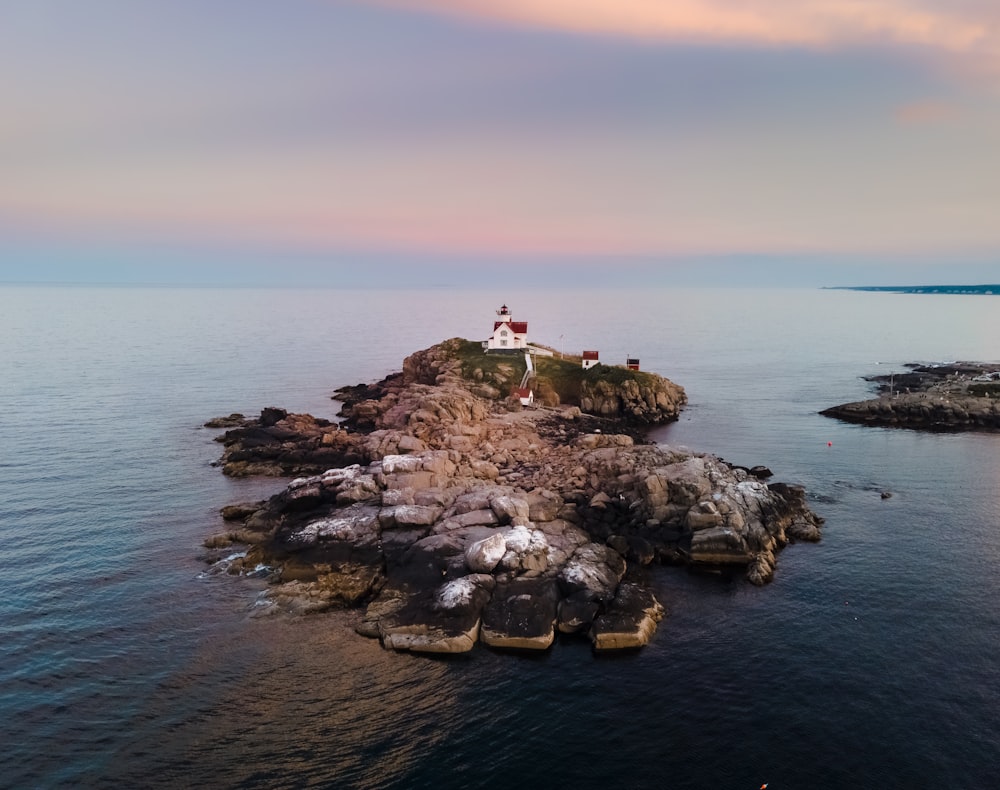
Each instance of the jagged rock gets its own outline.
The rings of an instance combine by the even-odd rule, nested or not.
[[[382,507],[379,517],[384,527],[428,527],[435,524],[442,511],[442,507],[428,506],[423,506],[412,504],[404,504],[391,507]]]
[[[791,540],[817,540],[821,521],[808,508],[802,488],[776,483],[768,486],[745,470],[710,456],[642,443],[626,422],[653,422],[674,417],[683,391],[630,378],[606,388],[594,377],[589,408],[616,411],[616,423],[587,416],[588,404],[565,406],[556,414],[540,408],[513,411],[483,395],[487,387],[506,391],[522,377],[513,362],[469,371],[459,357],[464,341],[452,340],[406,358],[403,372],[374,385],[342,390],[344,425],[270,408],[225,432],[223,460],[227,474],[263,473],[296,476],[286,490],[266,501],[226,509],[233,528],[208,540],[222,552],[231,540],[250,543],[246,556],[232,563],[238,569],[269,568],[271,611],[316,612],[335,605],[367,606],[358,633],[379,638],[388,649],[434,652],[463,652],[479,639],[495,647],[546,649],[556,633],[590,633],[597,650],[634,647],[647,642],[663,610],[633,570],[657,560],[697,565],[744,565],[750,582],[763,584],[774,575],[775,553]],[[557,400],[574,398],[573,392],[553,393]]]
[[[223,507],[220,512],[223,519],[227,521],[241,521],[246,519],[265,505],[265,502],[260,502],[234,504]]]
[[[302,485],[294,488],[290,486],[285,495],[286,505],[289,509],[309,509],[314,507],[322,502],[324,494],[322,485],[318,481],[308,485]]]
[[[551,521],[556,519],[565,503],[558,494],[544,489],[537,489],[527,494],[526,498],[528,506],[528,519],[534,523]]]
[[[786,529],[787,536],[794,539],[812,542],[818,542],[821,538],[821,532],[818,524],[812,522],[802,521],[796,521],[789,525]]]
[[[669,381],[653,374],[636,372],[632,377],[616,382],[606,379],[597,378],[602,366],[598,365],[587,373],[596,374],[594,380],[586,379],[581,386],[580,405],[582,411],[608,418],[622,419],[639,423],[656,423],[669,421],[676,418],[687,399],[683,389]]]
[[[749,549],[745,541],[739,533],[728,527],[718,526],[698,531],[692,535],[690,553],[691,559],[696,562],[712,564],[733,564],[748,565],[751,559]]]
[[[505,495],[500,495],[490,499],[490,506],[501,524],[510,523],[517,525],[527,523],[529,516],[529,506],[527,500]]]
[[[225,474],[235,477],[254,475],[280,476],[317,474],[328,468],[343,466],[365,460],[362,437],[343,431],[328,421],[307,415],[294,415],[273,407],[262,410],[259,419],[245,420],[220,438],[224,446],[221,462]]]
[[[268,427],[276,425],[281,421],[288,417],[288,411],[275,407],[267,407],[262,410],[259,420],[261,426]]]
[[[204,547],[211,549],[224,548],[232,545],[234,541],[232,533],[218,533],[206,539],[203,543]]]
[[[471,462],[471,469],[474,477],[486,480],[495,480],[499,475],[499,471],[495,464],[488,461],[480,460],[476,460]]]
[[[561,570],[558,577],[560,586],[567,597],[585,593],[590,600],[603,602],[611,599],[626,571],[626,562],[622,556],[608,546],[591,543],[577,549]]]
[[[690,508],[686,517],[686,525],[689,530],[693,532],[709,529],[721,526],[725,520],[714,502],[710,501],[704,501]]]
[[[628,447],[634,445],[633,437],[623,434],[590,433],[582,436],[577,439],[575,444],[579,448],[585,450],[591,450],[601,448],[607,448]]]
[[[233,413],[226,417],[217,417],[205,422],[204,427],[213,429],[228,428],[233,428],[242,426],[246,421],[245,416],[240,413]]]
[[[753,557],[747,572],[747,577],[750,582],[756,585],[760,586],[770,581],[773,577],[775,566],[775,558],[772,551],[762,551]]]
[[[681,506],[692,507],[708,495],[711,490],[711,480],[705,458],[696,456],[657,470],[658,475],[665,481],[668,493],[667,502]]]

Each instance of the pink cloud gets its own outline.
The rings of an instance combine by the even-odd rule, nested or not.
[[[701,42],[740,43],[762,46],[836,47],[857,44],[887,43],[925,48],[947,53],[988,57],[1000,50],[1000,5],[969,0],[943,3],[932,0],[744,0],[738,4],[728,0],[369,0],[377,4],[511,24],[589,34]]]
[[[14,204],[0,198],[0,228],[7,224],[29,236],[72,240],[226,245],[318,251],[337,249],[442,254],[555,256],[606,255],[622,256],[676,253],[731,252],[753,249],[805,251],[812,245],[761,235],[730,238],[716,230],[709,242],[688,232],[622,222],[620,217],[591,217],[584,224],[574,217],[537,218],[507,214],[488,218],[474,212],[458,217],[437,211],[385,206],[376,213],[369,211],[282,210],[199,205],[137,206],[98,204],[69,199],[50,205]]]

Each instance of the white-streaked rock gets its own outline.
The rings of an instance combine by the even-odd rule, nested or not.
[[[471,571],[479,573],[491,573],[503,558],[507,551],[507,543],[503,534],[498,532],[487,538],[474,542],[465,551],[465,562]]]

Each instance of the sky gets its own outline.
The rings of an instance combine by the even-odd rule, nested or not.
[[[991,0],[493,0],[6,0],[0,10],[0,282],[61,281],[269,284],[440,284],[487,281],[508,270],[543,282],[819,285],[1000,282],[1000,6]]]

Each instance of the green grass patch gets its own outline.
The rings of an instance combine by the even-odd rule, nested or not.
[[[523,354],[486,354],[482,347],[482,342],[462,340],[458,343],[456,354],[461,363],[462,376],[469,380],[495,380],[500,379],[507,380],[511,378],[509,371],[512,367],[519,382],[524,370],[524,363]]]
[[[584,369],[578,357],[563,359],[556,357],[534,356],[534,363],[537,377],[536,392],[547,387],[557,393],[560,403],[579,405],[581,392],[584,382],[606,381],[613,385],[619,385],[629,380],[634,380],[641,384],[652,385],[654,376],[640,371],[632,371],[622,367],[599,364],[589,369]],[[457,341],[455,352],[460,362],[463,377],[471,381],[503,382],[512,386],[518,383],[525,370],[523,354],[485,354],[481,342],[464,340]]]

